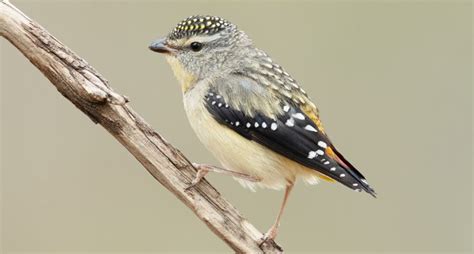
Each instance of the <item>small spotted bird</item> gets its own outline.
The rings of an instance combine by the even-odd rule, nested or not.
[[[154,51],[164,54],[182,88],[185,109],[192,127],[200,140],[221,163],[225,169],[204,165],[196,165],[198,172],[192,186],[198,183],[207,172],[214,171],[230,174],[245,186],[250,188],[261,187],[286,190],[280,211],[274,224],[263,237],[264,241],[276,238],[281,216],[290,192],[297,178],[312,184],[321,179],[331,182],[338,182],[356,191],[364,191],[375,197],[375,193],[361,173],[340,154],[328,137],[320,121],[318,110],[302,88],[281,66],[277,64],[263,51],[255,47],[247,35],[233,24],[219,17],[198,15],[189,17],[181,22],[165,38],[154,41],[149,48]]]

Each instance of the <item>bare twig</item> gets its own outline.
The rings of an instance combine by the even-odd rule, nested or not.
[[[168,143],[157,133],[135,112],[126,104],[128,99],[112,90],[107,80],[86,62],[51,35],[43,28],[28,17],[6,0],[0,1],[0,35],[6,38],[16,47],[48,78],[58,91],[95,122],[100,124],[122,144],[148,171],[155,178],[185,204],[219,237],[223,240],[235,251],[239,253],[278,253],[282,252],[281,248],[274,242],[259,246],[262,235],[253,225],[246,221],[234,207],[227,201],[206,181],[188,191],[184,191],[195,176],[196,171],[183,154]]]

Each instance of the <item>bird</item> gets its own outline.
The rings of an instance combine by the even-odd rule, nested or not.
[[[259,187],[286,191],[275,222],[262,237],[262,242],[276,239],[282,215],[296,180],[314,184],[322,180],[329,182],[337,182],[357,192],[364,191],[376,198],[376,193],[361,173],[338,151],[330,140],[321,122],[318,109],[297,81],[265,52],[256,47],[248,35],[234,24],[218,16],[206,15],[193,15],[181,21],[164,37],[153,41],[148,47],[153,51],[164,54],[182,90],[185,112],[192,128],[203,145],[217,158],[223,167],[201,164],[193,164],[197,170],[196,176],[189,187],[195,187],[208,172],[218,172],[231,175],[245,187],[252,189]]]

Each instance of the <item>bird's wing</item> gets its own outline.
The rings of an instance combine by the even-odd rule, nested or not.
[[[359,191],[364,190],[375,197],[375,191],[369,186],[361,173],[346,160],[342,156],[335,148],[323,130],[317,112],[306,109],[300,105],[296,105],[293,101],[282,98],[268,100],[267,89],[254,89],[258,84],[252,84],[253,80],[247,79],[227,79],[217,81],[207,92],[203,100],[208,111],[217,122],[233,130],[245,138],[256,142],[287,158],[313,169],[326,176],[337,181],[350,188]],[[227,89],[240,89],[238,96],[229,96]],[[272,112],[267,111],[270,104],[281,108]],[[263,99],[256,103],[251,99],[257,97]],[[253,105],[251,109],[242,105]],[[239,82],[233,85],[228,82]],[[224,85],[218,82],[227,82]]]

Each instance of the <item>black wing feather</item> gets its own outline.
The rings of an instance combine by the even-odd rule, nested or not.
[[[331,142],[324,133],[322,133],[311,119],[295,105],[285,102],[281,104],[284,113],[278,116],[274,119],[267,116],[260,112],[256,112],[253,116],[246,115],[241,111],[230,106],[224,100],[216,90],[210,90],[205,97],[205,104],[206,108],[216,121],[235,131],[247,139],[252,140],[282,155],[307,167],[314,169],[354,190],[360,191],[363,190],[374,196],[375,192],[367,183],[364,177],[348,162],[340,154],[336,154],[348,165],[342,165],[329,156],[324,151],[327,146],[332,146]],[[337,152],[335,148],[333,150]]]

